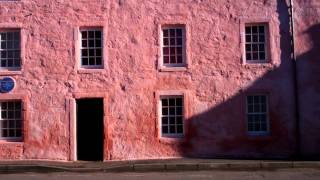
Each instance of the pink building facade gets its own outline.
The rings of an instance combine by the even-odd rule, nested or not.
[[[72,161],[83,160],[104,160],[153,159],[181,157],[202,158],[273,158],[316,157],[320,155],[320,88],[318,76],[320,50],[320,3],[316,0],[295,0],[293,19],[290,13],[290,2],[285,0],[243,0],[239,1],[219,0],[68,0],[0,0],[0,65],[1,91],[0,98],[0,160],[38,159]],[[13,81],[4,82],[5,78]],[[291,26],[292,21],[294,26],[293,32]]]

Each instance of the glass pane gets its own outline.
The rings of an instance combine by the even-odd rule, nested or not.
[[[167,134],[168,132],[168,126],[162,126],[162,132],[163,134]]]
[[[181,134],[182,132],[183,134],[183,126],[182,125],[178,125],[177,128],[177,133]]]
[[[96,60],[96,65],[102,65],[102,58],[101,57],[97,57]]]
[[[82,56],[88,56],[88,49],[82,49]]]
[[[253,43],[254,42],[258,42],[258,35],[253,35],[252,38]]]
[[[174,45],[172,46],[176,45],[175,40],[175,38],[170,38],[170,44],[171,46]]]
[[[89,56],[92,56],[90,57],[95,56],[95,50],[93,49],[89,49]]]
[[[94,31],[88,31],[89,35],[89,38],[94,38]]]
[[[177,63],[183,63],[183,60],[182,56],[177,56]]]
[[[247,34],[251,34],[251,27],[247,26],[249,27],[245,27],[245,33]]]
[[[182,37],[182,29],[176,29],[176,36],[181,37]]]
[[[99,38],[100,40],[101,36],[101,31],[95,31],[95,38]]]
[[[169,56],[164,56],[164,62],[165,64],[169,63]]]
[[[176,110],[177,111],[176,114],[178,115],[182,115],[182,107],[177,107]]]
[[[183,117],[180,116],[176,117],[176,123],[179,124],[183,124],[182,119],[182,118]]]
[[[9,128],[14,129],[15,127],[15,121],[14,120],[10,120],[9,123]]]
[[[87,31],[83,31],[81,32],[82,38],[83,39],[87,38]]]
[[[95,47],[101,47],[101,40],[97,40],[96,39],[95,44],[96,42]]]
[[[173,107],[171,108],[169,108],[169,115],[175,115],[175,108]]]
[[[250,43],[251,41],[251,35],[246,35],[246,42]]]
[[[162,117],[162,124],[168,124],[168,117]]]
[[[97,49],[95,50],[96,52],[96,56],[102,56],[102,52],[101,49]]]
[[[175,125],[175,117],[170,117],[169,120],[169,124],[171,125]]]
[[[169,39],[168,38],[164,38],[163,40],[163,44],[166,46],[170,45],[169,44]]]
[[[172,133],[176,133],[176,131],[175,126],[170,126],[170,131],[168,132]]]
[[[168,108],[162,108],[162,115],[168,115]]]
[[[89,40],[89,47],[94,47],[95,45],[95,41],[93,40]]]
[[[2,111],[1,113],[1,117],[2,119],[6,119],[7,117],[7,111]]]
[[[180,45],[181,47],[182,43],[182,38],[177,38],[177,45]]]
[[[82,65],[88,65],[89,64],[88,59],[89,58],[82,58]]]
[[[264,33],[265,32],[264,29],[265,29],[264,26],[259,26],[259,33]]]
[[[265,36],[264,35],[260,35],[259,38],[259,42],[265,42]]]
[[[82,47],[87,47],[88,45],[87,40],[82,40]]]
[[[168,33],[169,30],[168,29],[164,29],[163,31],[163,35],[164,37],[168,37],[169,35],[169,31]]]
[[[14,111],[8,111],[8,119],[13,119],[14,117]]]
[[[95,62],[95,58],[89,58],[89,65],[96,65]]]
[[[258,27],[256,26],[252,26],[252,33],[258,33]]]
[[[169,106],[175,106],[175,100],[176,99],[173,98],[169,99]]]
[[[170,29],[170,37],[175,37],[175,29]]]
[[[162,99],[162,106],[168,106],[168,99]]]

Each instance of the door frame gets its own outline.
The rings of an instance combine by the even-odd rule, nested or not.
[[[77,104],[76,100],[81,99],[87,99],[98,98],[103,99],[103,130],[103,161],[111,159],[110,158],[109,152],[108,136],[109,138],[108,121],[108,113],[109,115],[108,106],[108,98],[107,93],[103,93],[101,92],[99,93],[74,93],[72,98],[69,99],[68,108],[69,106],[69,121],[70,119],[69,126],[70,137],[69,150],[69,160],[72,161],[78,161],[77,152]]]

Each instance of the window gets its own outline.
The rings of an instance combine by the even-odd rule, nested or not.
[[[184,107],[183,96],[164,96],[160,98],[161,108],[161,133],[163,137],[182,137],[184,133],[184,127],[183,119],[184,121],[183,109]]]
[[[185,54],[185,28],[181,26],[173,26],[171,27],[163,27],[162,30],[162,55],[163,59],[162,64],[163,66],[172,67],[181,67],[186,65]]]
[[[268,99],[266,95],[250,95],[248,96],[247,97],[247,128],[249,133],[258,134],[263,134],[267,133],[269,128],[268,119]]]
[[[99,68],[103,68],[103,38],[102,29],[82,29],[81,32],[81,67],[84,68],[93,68],[91,69]]]
[[[266,49],[266,38],[267,32],[266,34],[267,29],[267,25],[263,24],[255,25],[250,24],[245,26],[245,47],[246,61],[250,63],[254,63],[256,62],[260,63],[262,62],[266,62],[266,58],[267,54]]]
[[[9,31],[0,31],[0,68],[2,69],[11,70],[15,70],[19,69],[21,65],[20,48],[20,34],[19,30],[11,30]]]
[[[18,139],[22,137],[22,105],[21,101],[3,101],[1,102],[0,103],[0,139]]]

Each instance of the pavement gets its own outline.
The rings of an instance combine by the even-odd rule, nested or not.
[[[107,172],[113,173],[120,172],[154,172],[199,171],[226,170],[242,170],[246,171],[255,170],[288,169],[295,168],[305,168],[320,169],[320,161],[301,161],[279,160],[234,160],[212,159],[193,159],[184,158],[180,159],[150,160],[122,161],[89,162],[78,161],[80,162],[45,161],[31,160],[5,161],[0,161],[0,173],[18,173],[35,172],[40,173],[63,172],[76,172],[74,173],[84,172],[88,173]]]

